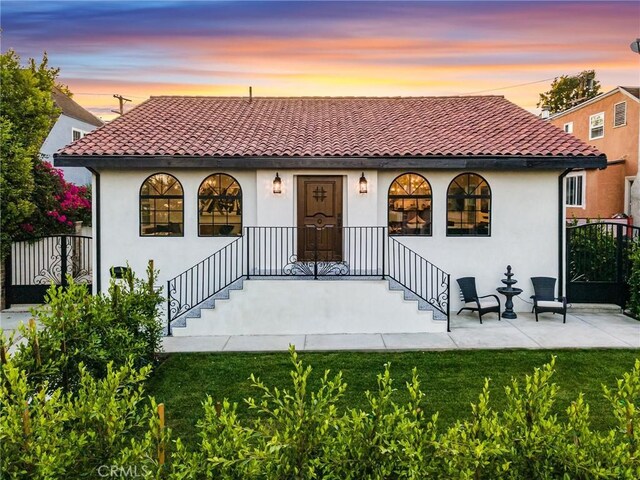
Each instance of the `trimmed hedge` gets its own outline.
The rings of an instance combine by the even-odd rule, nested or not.
[[[405,405],[394,402],[394,387],[388,364],[378,378],[378,390],[366,393],[369,408],[339,410],[335,403],[347,389],[340,373],[332,376],[326,371],[316,392],[306,388],[312,367],[304,366],[292,349],[291,389],[270,388],[254,377],[250,378],[260,396],[246,400],[248,407],[259,411],[259,420],[243,422],[237,417],[237,404],[217,403],[209,396],[204,402],[204,415],[198,426],[200,441],[195,448],[188,448],[178,439],[172,441],[170,429],[164,428],[153,400],[143,401],[143,383],[149,372],[148,367],[137,373],[130,362],[116,370],[109,365],[105,379],[96,381],[81,367],[77,395],[65,394],[58,388],[51,391],[45,384],[32,393],[25,374],[7,359],[1,392],[0,429],[0,452],[3,472],[10,478],[99,478],[104,473],[153,479],[421,479],[425,478],[502,479],[640,479],[640,412],[636,407],[640,400],[640,361],[618,381],[616,389],[604,389],[619,426],[605,433],[589,429],[589,408],[579,393],[562,420],[550,413],[558,390],[552,381],[555,358],[520,381],[515,379],[505,388],[509,403],[501,412],[491,408],[489,379],[476,403],[471,405],[472,418],[440,430],[437,415],[424,415],[424,396],[415,370],[406,386],[410,399]]]

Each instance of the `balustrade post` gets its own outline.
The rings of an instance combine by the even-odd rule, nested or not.
[[[387,232],[386,231],[386,227],[383,227],[382,230],[382,280],[386,279],[385,278],[386,256],[386,243],[388,240]]]
[[[626,299],[624,284],[624,256],[625,250],[624,246],[623,228],[623,224],[616,224],[616,271],[617,269],[616,277],[616,281],[618,285],[619,299],[619,306],[625,306],[627,298]]]
[[[451,332],[450,325],[450,274],[447,274],[447,301],[446,305],[447,325],[447,332]]]
[[[245,227],[245,234],[246,240],[245,244],[246,252],[246,277],[248,281],[250,278],[250,241],[249,237],[250,235],[250,231],[251,231],[249,227]]]
[[[318,249],[318,235],[319,229],[316,227],[314,227],[315,232],[314,253],[314,279],[317,280],[318,276],[317,277]]]
[[[170,285],[170,281],[167,281],[167,335],[170,336],[172,335],[171,328],[171,300]]]
[[[62,287],[68,287],[67,276],[67,267],[68,269],[67,260],[67,237],[64,235],[60,235],[60,242],[61,248],[60,252],[61,258],[61,283]]]

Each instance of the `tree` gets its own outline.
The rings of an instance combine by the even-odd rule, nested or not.
[[[592,98],[596,96],[600,93],[600,83],[595,79],[596,75],[595,70],[586,70],[575,76],[564,75],[557,78],[552,82],[550,90],[539,95],[538,107],[548,108],[550,114],[561,112]]]
[[[32,59],[27,68],[21,66],[19,57],[12,49],[0,56],[0,123],[2,143],[0,147],[0,185],[1,189],[0,202],[0,243],[0,259],[4,260],[9,251],[10,242],[21,232],[20,225],[36,210],[32,197],[34,188],[33,167],[39,160],[38,152],[57,115],[58,111],[51,97],[51,92],[58,70],[49,68],[46,53],[38,66]]]
[[[2,262],[8,253],[11,240],[18,234],[22,222],[32,214],[35,208],[34,204],[30,201],[34,185],[31,160],[32,156],[21,142],[15,137],[13,123],[2,115],[0,119],[0,243],[1,247],[0,258]]]
[[[73,212],[85,217],[90,208],[87,189],[81,190],[65,182],[60,171],[54,169],[40,158],[39,150],[60,113],[50,94],[55,86],[68,93],[68,88],[57,83],[58,69],[49,66],[46,52],[40,63],[30,58],[26,67],[21,65],[20,58],[12,49],[0,55],[0,141],[0,260],[4,260],[9,251],[11,241],[34,234],[60,233],[71,230],[72,221],[84,219],[67,213]]]

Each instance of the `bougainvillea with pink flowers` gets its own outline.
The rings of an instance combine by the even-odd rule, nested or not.
[[[75,222],[82,221],[84,225],[90,225],[91,219],[91,193],[88,186],[77,186],[66,181],[62,171],[53,167],[50,163],[43,161],[37,161],[33,169],[35,184],[33,199],[36,209],[28,219],[20,225],[24,237],[29,238],[47,235],[66,233],[73,233],[75,229]]]

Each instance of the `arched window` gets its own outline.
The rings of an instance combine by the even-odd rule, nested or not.
[[[454,178],[448,187],[447,200],[447,236],[491,236],[491,191],[489,185],[485,179],[479,175],[472,173],[464,173]]]
[[[240,185],[233,177],[220,173],[208,176],[200,185],[198,195],[198,227],[200,236],[238,236],[242,234],[242,191]]]
[[[143,183],[140,190],[140,236],[183,236],[184,211],[183,202],[183,189],[180,183],[174,176],[164,173],[160,173],[149,176]]]
[[[424,177],[415,173],[408,173],[398,176],[391,184],[388,194],[388,226],[390,235],[432,235],[432,193],[430,184]]]

